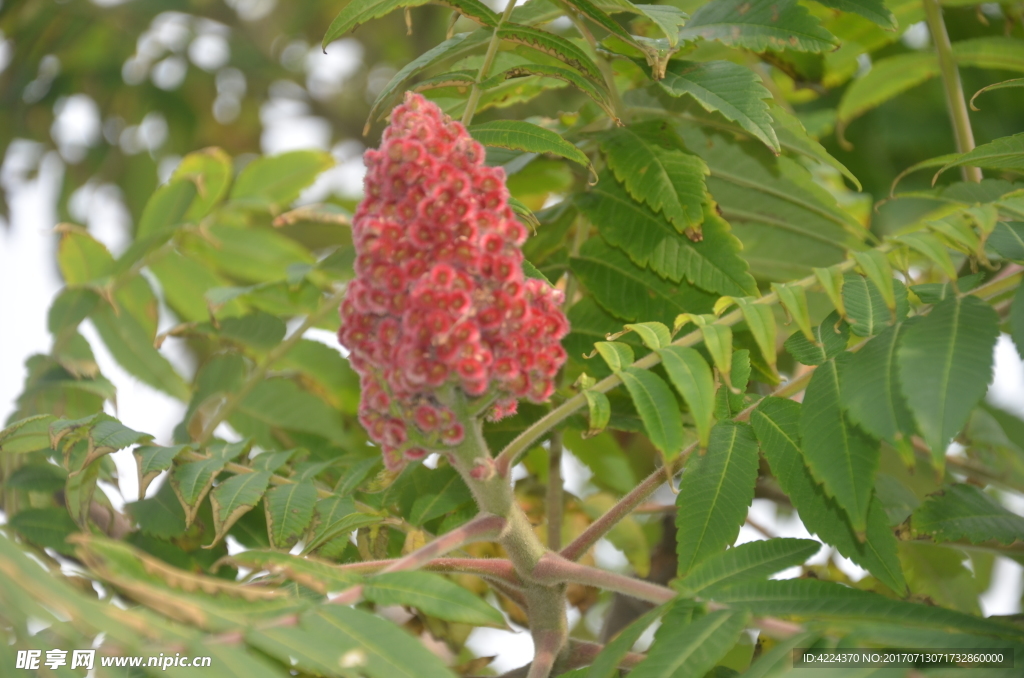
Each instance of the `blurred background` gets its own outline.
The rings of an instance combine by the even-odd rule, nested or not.
[[[68,221],[83,225],[116,255],[124,250],[147,197],[171,174],[184,154],[208,146],[220,146],[242,163],[255,156],[303,148],[327,149],[338,163],[302,196],[301,202],[334,202],[351,209],[362,191],[362,150],[377,143],[382,123],[361,134],[371,102],[400,68],[444,39],[452,12],[430,5],[411,9],[411,34],[400,11],[372,22],[321,50],[319,40],[346,0],[24,0],[0,0],[0,422],[12,413],[25,376],[24,359],[50,347],[45,313],[62,283],[54,261],[55,224]],[[915,162],[954,150],[940,82],[929,81],[853,122],[844,135],[852,147],[840,147],[834,133],[835,107],[848,80],[823,82],[813,62],[763,66],[762,72],[823,144],[863,181],[867,205],[885,196],[896,173]],[[125,425],[167,441],[185,406],[128,376],[93,340],[100,369],[118,388],[117,414]],[[992,92],[972,118],[978,143],[1021,131],[1024,115],[1008,116],[1005,111],[1024,111],[1024,89]],[[1006,336],[997,347],[996,376],[988,399],[1024,418],[1024,366]],[[982,34],[989,20],[1020,20],[1020,6],[950,2],[946,20],[954,41]],[[982,605],[987,615],[1020,612],[1022,566],[1000,558]],[[532,649],[528,634],[479,629],[470,646],[479,654],[498,654],[498,671],[527,662]],[[576,95],[558,89],[507,110],[487,110],[477,120],[574,109]],[[924,22],[909,22],[874,58],[932,48]],[[772,503],[755,500],[751,520],[782,536],[808,536],[797,518],[776,519]],[[881,234],[927,207],[912,200],[885,204],[872,218],[872,229]],[[591,491],[585,467],[566,452],[564,473],[570,491],[580,497]],[[1016,75],[968,68],[962,72],[967,96],[983,86]],[[116,455],[128,501],[135,473],[130,451]],[[596,554],[603,564],[626,569],[625,557],[604,541]],[[850,67],[847,79],[868,72],[872,60],[864,57]],[[185,353],[169,355],[185,375],[193,373]],[[907,179],[904,189],[927,186],[925,173]],[[691,13],[701,0],[672,2]],[[745,526],[740,542],[762,537]],[[164,308],[161,331],[175,322]],[[842,567],[855,578],[860,570],[847,561]],[[87,320],[82,330],[91,341],[95,335]],[[331,335],[318,338],[336,347]]]

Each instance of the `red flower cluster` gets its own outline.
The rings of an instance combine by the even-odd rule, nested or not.
[[[356,213],[353,225],[356,276],[341,306],[340,342],[350,350],[351,363],[361,376],[360,421],[381,447],[388,468],[400,468],[407,459],[420,459],[430,450],[459,445],[465,432],[452,411],[438,401],[437,392],[450,385],[470,396],[496,399],[487,416],[495,420],[515,413],[518,397],[543,402],[553,392],[553,379],[567,356],[559,342],[569,329],[561,308],[562,294],[540,280],[523,278],[521,245],[528,234],[508,205],[503,169],[485,166],[483,147],[432,103],[412,93],[395,109],[379,150],[366,151],[365,197]]]

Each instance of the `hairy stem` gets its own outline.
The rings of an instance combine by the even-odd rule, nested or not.
[[[292,334],[271,350],[257,366],[238,390],[230,395],[219,409],[206,423],[196,442],[200,446],[206,444],[212,438],[217,427],[227,419],[244,399],[265,377],[270,368],[298,343],[306,332],[331,312],[337,312],[346,292],[342,290],[335,293],[323,301],[320,307],[310,314]]]
[[[507,4],[495,27],[488,45],[484,58],[477,75],[476,81],[471,90],[461,122],[465,126],[469,126],[475,113],[482,91],[479,86],[488,76],[500,44],[499,30],[508,20],[516,5],[516,0],[508,0]]]
[[[961,153],[969,152],[975,147],[974,136],[964,95],[960,75],[952,51],[952,47],[938,0],[924,0],[926,20],[934,42],[938,59],[950,117],[952,123],[957,151]],[[979,182],[983,179],[980,168],[964,166],[961,170],[965,181]]]
[[[506,559],[496,558],[436,558],[421,565],[420,570],[451,574],[467,574],[502,580],[512,585],[520,586],[521,584],[510,561]],[[341,565],[338,568],[350,572],[370,574],[383,571],[395,563],[397,559],[365,561]]]
[[[677,594],[674,590],[667,587],[627,576],[579,564],[566,559],[558,554],[547,553],[533,571],[534,577],[541,581],[552,584],[563,583],[576,583],[616,592],[653,603],[660,604],[673,599]]]
[[[397,560],[385,568],[383,572],[395,572],[405,570],[419,569],[434,559],[470,543],[492,540],[500,535],[506,524],[505,519],[499,516],[485,514],[477,517],[465,524],[438,537],[416,550]]]

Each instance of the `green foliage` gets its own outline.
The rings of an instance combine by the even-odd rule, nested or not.
[[[26,361],[24,389],[0,432],[0,623],[7,648],[85,647],[101,636],[100,654],[188,653],[214,657],[210,676],[453,676],[487,672],[465,645],[473,626],[505,627],[505,616],[532,629],[540,651],[531,676],[765,676],[785,673],[793,647],[1009,647],[1021,657],[1019,623],[979,615],[995,554],[1019,558],[1024,522],[1006,498],[1024,491],[1024,422],[984,403],[997,336],[1006,331],[1024,356],[1024,218],[1021,95],[1024,49],[1018,8],[1006,4],[984,8],[943,1],[939,18],[952,40],[914,48],[900,31],[927,19],[925,0],[708,0],[651,6],[616,0],[531,0],[503,14],[478,0],[261,3],[262,19],[243,3],[73,3],[56,13],[34,1],[3,4],[0,132],[7,202],[38,176],[57,218],[53,257],[64,284],[46,314],[52,340]],[[379,122],[408,90],[422,91],[487,147],[486,163],[505,173],[509,206],[528,229],[523,272],[565,291],[567,361],[550,404],[519,403],[517,414],[474,430],[492,404],[446,388],[433,396],[459,410],[467,442],[397,473],[387,471],[361,425],[359,376],[329,337],[363,245],[351,241],[359,187],[336,188],[355,165],[349,148],[379,146]],[[754,495],[797,514],[813,540],[775,538],[735,545]],[[122,373],[104,374],[109,357],[133,380],[167,398],[173,433],[153,438],[118,394]],[[263,156],[281,111],[294,109],[327,134],[321,148]],[[637,579],[554,558],[541,540],[576,561],[602,536],[625,553]],[[559,492],[559,450],[569,451],[593,473],[585,500]],[[96,222],[90,194],[110,195],[133,224],[117,244]],[[561,636],[568,601],[593,621],[623,630],[601,649],[582,625]],[[88,140],[69,142],[66,113],[84,102],[101,123]],[[853,584],[832,564],[806,565],[824,546],[868,570],[869,576]],[[315,38],[353,58],[326,87]],[[648,498],[657,485],[682,473],[671,518]],[[611,591],[657,603],[647,614],[620,619]],[[120,456],[136,461],[139,495],[113,501],[126,487]],[[227,57],[221,66],[202,61],[203,42],[223,38]],[[507,519],[502,529],[476,533],[480,513]],[[544,645],[579,668],[543,667]],[[634,643],[660,619],[652,647],[633,654]],[[384,609],[395,605],[414,615],[401,629]],[[451,653],[443,660],[422,645],[427,634]],[[959,87],[984,110],[959,111]],[[779,582],[768,578],[792,567],[805,576]],[[180,83],[162,78],[183,66]]]

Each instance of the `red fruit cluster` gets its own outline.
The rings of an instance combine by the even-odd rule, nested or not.
[[[411,92],[393,112],[379,150],[366,151],[365,198],[358,208],[353,222],[356,279],[351,283],[341,309],[340,342],[350,350],[351,363],[361,376],[360,420],[383,451],[389,469],[461,442],[464,432],[454,413],[436,398],[443,388],[459,388],[468,396],[496,399],[487,416],[495,420],[515,413],[518,397],[543,402],[553,391],[553,379],[567,356],[559,341],[569,330],[561,308],[562,294],[540,280],[524,278],[520,247],[528,234],[508,205],[503,169],[485,166],[483,147],[432,103]]]

